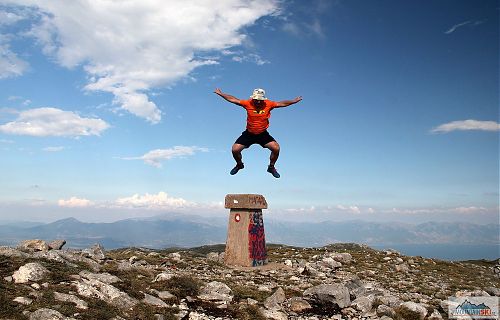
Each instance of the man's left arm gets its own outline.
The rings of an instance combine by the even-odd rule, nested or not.
[[[286,107],[299,102],[302,100],[302,96],[299,96],[292,100],[285,100],[276,102],[276,108]]]

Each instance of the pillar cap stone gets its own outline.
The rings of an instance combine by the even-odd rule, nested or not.
[[[225,208],[230,209],[267,209],[267,204],[266,200],[263,195],[255,194],[227,194],[225,198]]]

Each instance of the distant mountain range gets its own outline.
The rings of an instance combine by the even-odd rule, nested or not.
[[[111,223],[87,223],[69,218],[45,224],[27,223],[0,223],[0,245],[13,246],[26,239],[41,239],[45,240],[66,239],[68,247],[83,248],[98,243],[109,249],[134,246],[155,248],[176,247],[190,247],[209,244],[226,243],[227,219],[218,217],[214,218],[176,214],[169,214],[150,218],[121,220]],[[480,225],[469,223],[455,223],[429,222],[421,224],[381,223],[354,220],[339,222],[328,221],[319,223],[290,222],[265,219],[266,242],[308,247],[340,242],[352,242],[373,245],[410,244],[499,245],[499,225]]]

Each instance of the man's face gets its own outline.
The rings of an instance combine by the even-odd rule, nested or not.
[[[253,102],[255,106],[260,108],[264,106],[264,100],[253,99]]]

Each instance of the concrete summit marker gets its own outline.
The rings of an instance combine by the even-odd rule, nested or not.
[[[225,208],[230,209],[225,255],[225,264],[236,266],[261,266],[267,263],[267,255],[263,220],[262,209],[267,209],[267,203],[265,199],[262,195],[252,194],[228,194],[225,198]]]

